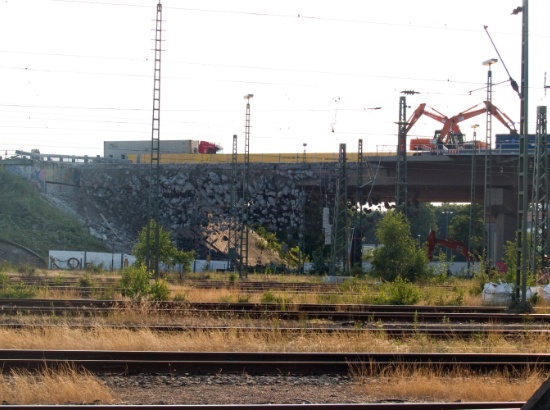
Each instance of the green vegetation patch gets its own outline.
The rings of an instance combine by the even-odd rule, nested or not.
[[[100,241],[90,235],[85,227],[75,218],[60,211],[43,197],[38,190],[27,181],[4,170],[0,169],[0,224],[0,238],[23,246],[34,251],[46,260],[50,249],[66,250],[109,251],[108,247]]]

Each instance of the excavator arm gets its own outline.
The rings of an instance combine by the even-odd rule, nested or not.
[[[426,108],[426,103],[421,103],[411,116],[407,122],[406,133],[407,134],[420,118],[423,114],[435,120],[444,124],[449,120],[449,118],[436,110],[430,107]]]
[[[515,123],[503,112],[495,106],[489,102],[485,100],[486,109],[498,120],[508,129],[511,134],[516,134],[517,132],[515,127]]]
[[[439,140],[444,144],[448,143],[452,133],[461,133],[458,123],[484,113],[488,111],[508,129],[512,133],[517,133],[513,121],[504,113],[488,101],[484,101],[484,107],[482,108],[474,109],[479,106],[479,104],[470,108],[450,118],[448,122],[445,123],[439,135]]]
[[[444,246],[461,254],[465,257],[466,261],[473,260],[472,255],[470,254],[466,245],[460,242],[446,237],[438,238],[436,236],[436,232],[432,230],[429,234],[427,243],[428,245],[428,256],[429,260],[432,260],[434,251],[437,245]]]

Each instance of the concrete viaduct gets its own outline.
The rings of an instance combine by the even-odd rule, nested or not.
[[[485,155],[468,155],[428,155],[407,157],[408,201],[411,204],[423,202],[447,202],[470,203],[472,192],[472,162],[475,157],[475,203],[482,205],[484,201],[485,177]],[[491,175],[491,188],[492,242],[494,245],[493,254],[498,259],[502,258],[503,246],[506,241],[513,241],[517,227],[518,204],[517,199],[518,173],[518,155],[493,155],[491,159],[492,166]],[[396,157],[368,157],[368,171],[363,171],[363,181],[372,179],[372,187],[367,185],[361,189],[365,192],[371,190],[371,199],[379,201],[394,201],[396,192]],[[357,179],[356,164],[354,168],[350,166],[349,179],[349,195],[353,195]]]
[[[148,187],[149,166],[145,164],[113,163],[90,161],[86,163],[63,161],[16,161],[6,160],[0,162],[8,170],[29,179],[45,192],[63,202],[85,221],[97,221],[93,229],[105,237],[113,234],[103,226],[105,219],[120,232],[127,232],[127,237],[119,245],[121,249],[128,249],[138,230],[144,226]],[[292,163],[250,163],[250,186],[254,199],[251,220],[270,229],[296,229],[300,224],[302,216],[300,195],[306,190],[308,197],[322,201],[332,207],[334,200],[334,188],[338,167],[338,162],[298,162]],[[231,165],[216,163],[161,164],[163,206],[167,225],[176,231],[190,229],[194,226],[205,226],[211,221],[224,222],[231,195]],[[407,157],[408,201],[412,204],[423,202],[456,202],[469,203],[471,199],[471,183],[472,155],[421,155]],[[517,224],[517,155],[492,155],[491,211],[493,219],[493,254],[500,260],[505,241],[513,240]],[[347,185],[350,202],[359,194],[362,202],[394,202],[396,190],[396,156],[364,156],[362,186],[358,189],[358,165],[352,152],[347,154]],[[476,155],[475,202],[483,205],[484,189],[484,155]],[[181,234],[181,240],[197,240],[187,235]]]

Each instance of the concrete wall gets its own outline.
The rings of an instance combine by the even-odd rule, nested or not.
[[[57,206],[79,218],[88,227],[93,235],[103,240],[117,252],[130,253],[138,233],[146,225],[150,167],[146,165],[80,164],[37,162],[31,167],[10,167],[10,171],[29,179]],[[194,249],[195,245],[205,239],[211,226],[228,227],[232,189],[231,164],[180,164],[162,166],[160,178],[160,219],[163,226],[172,232],[172,238],[182,249]],[[250,193],[249,210],[251,223],[261,225],[272,231],[282,231],[297,230],[302,220],[302,204],[304,196],[302,186],[303,180],[322,180],[331,172],[319,170],[336,164],[308,165],[304,171],[304,164],[250,164]],[[332,185],[328,182],[318,189],[328,194]],[[241,198],[237,205],[239,209],[243,206]],[[206,254],[198,254],[199,257],[206,258]],[[242,197],[242,193],[238,192],[238,198]]]
[[[125,266],[130,266],[135,262],[136,258],[132,255],[121,253],[107,253],[95,252],[77,251],[49,250],[49,269],[62,269],[66,270],[79,269],[83,269],[87,267],[101,267],[105,270],[118,270]]]

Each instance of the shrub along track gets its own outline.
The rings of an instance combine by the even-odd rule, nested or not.
[[[489,323],[540,325],[550,323],[550,314],[541,313],[523,314],[514,313],[503,307],[487,306],[424,306],[408,305],[404,306],[388,305],[338,304],[233,303],[175,302],[149,302],[135,303],[117,300],[65,299],[61,300],[47,299],[0,299],[1,313],[7,314],[99,315],[130,309],[138,309],[156,313],[170,315],[175,317],[185,315],[205,315],[209,317],[230,318],[300,320],[321,319],[340,323],[355,324],[379,322],[408,323],[420,324],[425,323]]]
[[[523,314],[513,313],[502,307],[488,306],[458,306],[454,307],[367,305],[339,304],[333,305],[321,304],[293,304],[285,306],[275,303],[264,304],[246,303],[208,303],[152,302],[135,303],[111,300],[90,300],[84,299],[62,300],[36,299],[0,299],[0,311],[5,317],[0,322],[0,327],[18,329],[37,327],[56,327],[43,320],[37,325],[40,318],[59,317],[68,318],[60,326],[86,330],[88,327],[82,317],[103,317],[122,312],[138,312],[141,318],[144,311],[153,316],[151,325],[142,324],[106,325],[104,327],[138,330],[146,329],[157,332],[185,332],[212,331],[242,333],[258,332],[287,334],[338,333],[346,334],[377,333],[392,337],[411,337],[421,335],[437,338],[467,338],[494,335],[509,337],[520,337],[524,335],[545,335],[550,333],[550,314]],[[210,325],[181,324],[181,319],[200,319],[204,317],[209,319]],[[21,320],[27,316],[35,318],[35,322]],[[71,323],[70,317],[81,317],[78,321]],[[227,325],[227,320],[236,320],[237,324]],[[157,324],[160,316],[164,318],[162,324]],[[220,325],[213,325],[217,320]],[[13,321],[10,316],[17,317]]]
[[[269,291],[280,292],[292,292],[296,293],[305,292],[320,294],[353,294],[352,289],[345,285],[326,283],[294,282],[277,282],[269,280],[263,281],[235,281],[195,279],[173,280],[169,279],[167,282],[197,289],[211,290],[216,289],[226,289],[233,290],[244,293],[256,293]],[[10,275],[9,281],[13,283],[23,283],[30,286],[46,286],[50,288],[66,288],[73,287],[78,290],[83,279],[81,276],[51,277]],[[91,275],[88,279],[102,287],[91,286],[87,289],[100,289],[107,286],[115,286],[119,281],[118,279],[106,277],[100,277]],[[444,290],[451,290],[457,287],[454,285],[435,285],[432,287]],[[374,294],[378,293],[373,285],[371,292]]]

